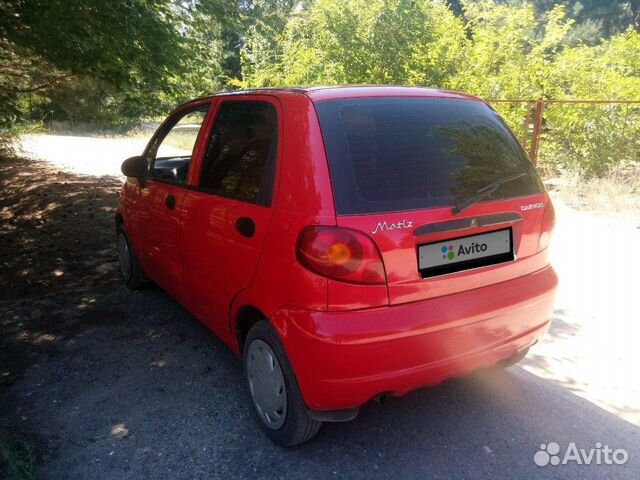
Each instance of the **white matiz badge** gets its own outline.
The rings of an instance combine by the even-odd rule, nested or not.
[[[386,231],[392,231],[398,229],[405,229],[412,228],[413,224],[413,221],[408,221],[403,219],[403,220],[396,223],[389,224],[386,222],[381,222],[377,224],[376,228],[372,232],[373,235],[379,232]]]

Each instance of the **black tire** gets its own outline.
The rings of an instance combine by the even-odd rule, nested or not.
[[[529,351],[529,347],[528,347],[518,352],[512,356],[501,361],[496,365],[500,368],[508,368],[517,364],[525,358]]]
[[[244,343],[243,357],[245,377],[249,393],[257,419],[262,429],[273,442],[281,446],[290,447],[302,444],[308,441],[316,435],[322,423],[309,417],[292,368],[283,347],[275,330],[266,320],[260,320],[250,330]],[[275,356],[281,370],[284,381],[286,397],[286,412],[284,422],[278,429],[271,428],[262,417],[255,401],[248,370],[248,357],[251,345],[257,341],[262,341],[270,347]]]
[[[130,243],[123,225],[120,225],[117,230],[117,246],[121,273],[125,281],[127,288],[134,290],[140,289],[148,283],[145,278],[141,268],[138,262],[134,251]],[[123,247],[121,243],[122,241],[126,247],[126,251],[122,251]],[[128,257],[128,268],[124,263]]]

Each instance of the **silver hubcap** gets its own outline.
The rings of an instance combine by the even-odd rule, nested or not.
[[[120,266],[122,274],[125,280],[129,280],[131,272],[131,260],[130,256],[128,243],[124,234],[120,233],[118,236],[118,253]]]
[[[253,401],[261,419],[268,428],[275,430],[281,428],[285,421],[287,412],[287,400],[286,389],[283,374],[277,358],[269,345],[260,339],[253,341],[249,346],[246,366],[250,390]]]

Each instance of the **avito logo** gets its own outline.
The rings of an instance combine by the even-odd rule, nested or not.
[[[442,246],[441,250],[443,254],[442,257],[443,259],[448,258],[448,260],[453,260],[456,256],[461,257],[466,255],[485,252],[488,247],[486,243],[480,243],[474,242],[468,246],[460,245],[456,253],[452,245],[446,246]]]
[[[455,254],[453,250],[453,246],[451,245],[449,246],[442,246],[441,248],[442,254],[443,252],[442,258],[444,259],[449,258],[447,259],[452,260],[455,258]]]
[[[579,465],[623,465],[628,461],[629,457],[628,452],[624,449],[614,449],[600,442],[595,442],[595,448],[586,449],[577,447],[575,443],[571,441],[563,455],[559,444],[555,442],[548,442],[550,443],[540,445],[540,449],[534,454],[534,462],[538,467],[565,465],[573,462]]]

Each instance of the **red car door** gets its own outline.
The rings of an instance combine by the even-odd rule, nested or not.
[[[183,238],[184,280],[187,291],[189,309],[218,334],[228,333],[228,319],[230,306],[235,295],[251,284],[260,256],[264,239],[272,214],[272,204],[281,139],[280,108],[278,101],[274,97],[257,95],[221,97],[216,107],[215,118],[195,183],[197,187],[186,192],[183,203]]]
[[[146,275],[162,288],[180,301],[184,300],[184,290],[182,280],[182,252],[180,247],[181,225],[186,188],[192,173],[192,158],[197,158],[200,132],[210,105],[210,101],[187,105],[172,114],[159,129],[147,148],[145,155],[149,163],[149,174],[140,193],[139,211],[137,212],[139,232],[138,241],[142,246],[138,253],[140,263]]]

